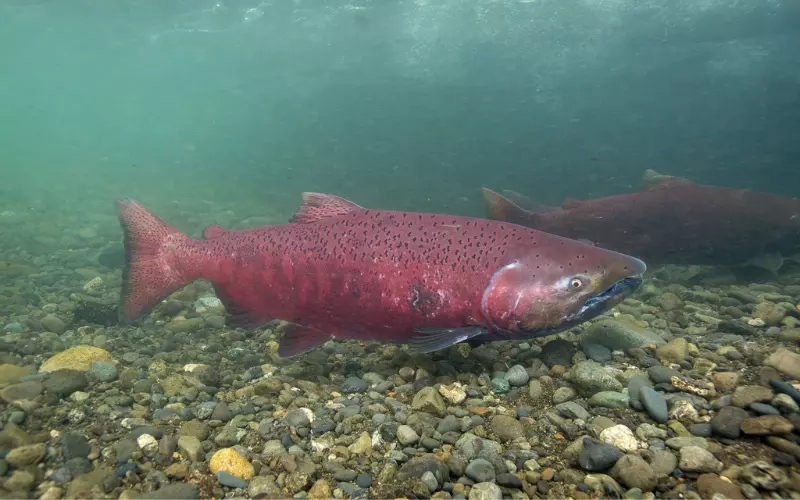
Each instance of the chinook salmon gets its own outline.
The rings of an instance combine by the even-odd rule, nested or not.
[[[648,187],[645,191],[581,201],[569,200],[559,208],[535,207],[532,202],[519,195],[504,196],[488,189],[483,190],[489,218],[575,239],[586,239],[601,247],[638,256],[653,264],[714,265],[734,265],[741,264],[754,257],[772,252],[796,253],[800,248],[800,199],[754,191],[696,184],[686,179],[664,175],[648,169],[643,178]]]
[[[640,288],[646,265],[636,258],[509,223],[457,216],[366,209],[331,194],[303,193],[303,203],[288,224],[233,231],[209,225],[201,240],[193,239],[166,224],[140,204],[131,200],[118,201],[118,214],[125,237],[126,261],[120,311],[122,322],[137,321],[171,293],[200,278],[208,279],[236,325],[253,328],[276,319],[288,321],[277,351],[282,358],[303,354],[332,339],[368,340],[407,344],[416,352],[432,352],[472,338],[479,342],[524,339],[555,334],[599,315]]]

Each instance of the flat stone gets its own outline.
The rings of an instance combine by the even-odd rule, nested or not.
[[[700,473],[712,472],[717,473],[723,470],[724,466],[720,461],[716,459],[712,453],[705,449],[695,446],[685,446],[680,449],[680,455],[679,468],[685,472],[702,472]]]
[[[479,458],[471,461],[467,466],[465,473],[465,475],[477,483],[484,482],[491,482],[495,481],[496,475],[493,465],[488,461],[484,459]]]
[[[770,366],[776,369],[780,372],[794,379],[800,379],[800,354],[797,354],[784,348],[779,348],[764,361],[765,366]]]
[[[724,480],[716,474],[710,473],[700,474],[696,481],[697,488],[702,498],[712,498],[716,496],[720,496],[724,498],[733,499],[739,499],[744,498],[740,488],[735,484],[729,481]]]
[[[524,430],[522,424],[515,418],[505,415],[495,415],[490,421],[489,426],[492,432],[499,438],[501,442],[509,442],[515,440],[524,436]]]
[[[745,410],[741,408],[733,406],[725,406],[711,420],[712,429],[715,434],[730,439],[736,439],[740,436],[741,430],[741,426],[745,419],[749,418],[749,413]]]
[[[444,402],[441,396],[434,387],[423,387],[420,391],[415,394],[410,407],[415,411],[427,412],[436,415],[444,415],[446,410]]]
[[[779,415],[770,414],[758,417],[745,419],[741,425],[741,431],[749,435],[764,436],[768,435],[783,434],[791,432],[794,428],[793,424],[787,419]]]
[[[616,463],[612,469],[611,476],[618,480],[623,484],[629,488],[638,488],[644,491],[650,491],[655,488],[658,482],[658,478],[652,468],[645,460],[638,456],[634,455],[623,455]]]
[[[746,408],[751,404],[755,402],[769,403],[773,396],[773,391],[767,387],[751,385],[752,386],[740,386],[734,391],[731,402],[735,406],[741,408]]]
[[[10,385],[0,390],[0,397],[7,403],[12,403],[16,401],[26,400],[30,400],[41,394],[45,388],[40,381],[27,381]]]
[[[502,491],[498,485],[488,482],[481,483],[477,483],[471,487],[469,495],[469,500],[500,500],[503,498]]]
[[[653,332],[627,322],[614,319],[604,319],[594,323],[586,332],[582,337],[582,342],[600,344],[612,350],[618,350],[625,351],[630,348],[641,347],[651,344],[660,345],[667,343],[660,336]]]

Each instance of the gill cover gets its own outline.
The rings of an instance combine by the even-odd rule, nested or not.
[[[493,328],[507,331],[514,330],[517,323],[515,312],[521,301],[526,281],[530,282],[530,277],[522,265],[517,260],[495,271],[483,295],[481,305],[482,311],[486,319]]]

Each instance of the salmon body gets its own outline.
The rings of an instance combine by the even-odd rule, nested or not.
[[[430,352],[471,338],[484,341],[528,338],[556,333],[604,312],[640,287],[645,265],[636,258],[508,223],[456,216],[365,209],[335,196],[305,193],[304,202],[289,224],[231,231],[213,225],[205,231],[203,240],[194,240],[167,225],[135,201],[118,201],[119,217],[124,231],[127,257],[120,311],[122,322],[139,319],[172,292],[201,277],[212,282],[221,301],[239,326],[256,327],[278,318],[290,322],[278,348],[281,357],[304,353],[331,339],[369,340],[411,344],[417,351]]]
[[[586,239],[601,247],[635,255],[644,259],[650,264],[690,264],[736,265],[758,255],[773,251],[794,252],[800,248],[800,199],[752,191],[696,184],[682,178],[666,176],[648,170],[645,179],[650,185],[646,191],[583,201],[568,201],[562,208],[525,210],[516,203],[525,203],[523,198],[515,196],[517,202],[484,188],[489,218],[517,224],[571,238]]]

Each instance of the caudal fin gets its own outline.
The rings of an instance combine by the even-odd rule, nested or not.
[[[119,200],[117,204],[118,217],[123,230],[126,262],[123,272],[123,284],[119,310],[120,322],[132,322],[147,314],[157,303],[165,298],[171,293],[187,285],[199,276],[193,271],[187,250],[194,240],[168,225],[136,201],[130,200]]]
[[[487,204],[487,214],[490,219],[516,223],[524,220],[533,215],[523,209],[507,198],[487,188],[483,188],[484,197]]]

